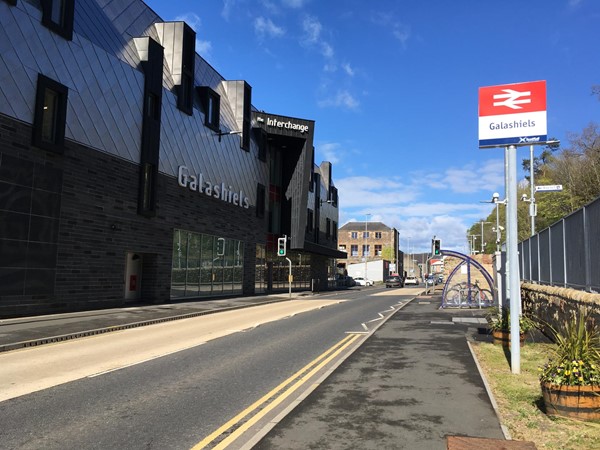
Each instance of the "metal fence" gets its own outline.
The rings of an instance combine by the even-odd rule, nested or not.
[[[592,292],[600,292],[600,197],[593,202],[519,244],[519,251],[520,271],[522,280],[536,282],[542,284],[572,288]]]

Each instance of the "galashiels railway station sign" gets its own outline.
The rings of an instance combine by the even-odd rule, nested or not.
[[[479,88],[479,148],[498,147],[538,144],[545,142],[547,138],[546,95],[546,81],[535,81],[522,83],[483,87]]]

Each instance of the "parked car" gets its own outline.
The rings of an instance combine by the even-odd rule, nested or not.
[[[419,285],[419,281],[417,277],[413,276],[407,276],[404,282],[405,286],[408,285],[413,285],[417,286]]]
[[[356,285],[363,286],[373,286],[375,282],[369,279],[365,279],[364,277],[355,277],[354,280],[356,284]]]
[[[345,285],[348,287],[352,287],[356,286],[356,282],[352,277],[348,276],[346,276],[345,281]]]
[[[398,276],[390,276],[386,281],[385,286],[386,284],[386,288],[399,287],[403,287],[403,282],[402,277]]]

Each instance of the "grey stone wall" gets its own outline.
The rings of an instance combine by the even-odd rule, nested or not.
[[[548,324],[559,332],[564,329],[564,325],[575,317],[577,317],[581,311],[591,316],[596,324],[600,324],[600,294],[595,294],[571,289],[526,283],[521,283],[521,294],[524,312],[539,320],[543,324]]]

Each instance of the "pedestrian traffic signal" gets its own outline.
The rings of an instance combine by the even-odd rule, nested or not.
[[[219,237],[221,238],[217,238],[216,245],[217,243],[217,256],[224,256],[225,250],[225,238]]]
[[[432,255],[435,256],[440,256],[441,254],[441,240],[439,239],[433,239],[432,242]]]
[[[282,238],[278,238],[278,248],[277,255],[280,256],[286,256],[286,245],[287,237],[280,237]]]

